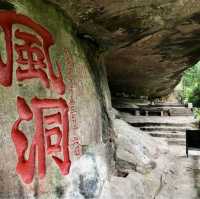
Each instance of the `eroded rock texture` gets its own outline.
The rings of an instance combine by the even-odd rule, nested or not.
[[[0,2],[0,13],[7,17],[1,17],[0,28],[0,52],[1,58],[6,65],[11,58],[14,64],[10,64],[13,69],[13,73],[11,74],[12,82],[11,86],[7,86],[2,85],[2,63],[1,66],[0,105],[0,157],[1,161],[0,166],[0,198],[10,198],[14,199],[25,198],[62,198],[64,197],[68,199],[97,197],[100,193],[105,180],[107,179],[111,164],[113,154],[111,145],[108,137],[110,130],[109,111],[110,103],[108,86],[104,72],[103,67],[93,68],[92,60],[87,59],[87,54],[82,45],[76,36],[70,20],[51,4],[43,2],[39,0],[33,1],[13,1],[10,3],[3,1]],[[32,100],[36,97],[42,100],[57,100],[56,103],[61,98],[68,104],[69,130],[69,139],[63,136],[64,128],[62,123],[67,122],[63,116],[57,120],[54,118],[52,124],[47,124],[45,116],[65,111],[57,105],[53,108],[42,110],[42,116],[37,116],[33,110],[33,105]],[[63,160],[66,153],[62,147],[60,152],[57,150],[52,153],[46,153],[49,146],[47,142],[47,131],[55,127],[61,129],[62,140],[59,145],[68,147],[71,163],[71,167],[68,175],[62,175],[61,171],[52,157],[52,154]],[[17,97],[19,96],[25,100],[30,110],[21,108],[21,114],[26,117],[20,122],[19,129],[23,133],[15,135],[15,143],[13,138],[12,127],[20,115],[19,106],[17,109]],[[55,75],[55,80],[59,75],[59,70],[57,66],[59,65],[65,86],[65,93],[58,93],[53,86],[49,62],[53,67],[53,71]],[[32,169],[35,165],[33,180],[26,181],[27,177],[23,178],[16,171],[17,162],[27,164],[20,170],[28,175],[32,173]],[[36,76],[19,81],[17,74],[20,70],[25,72],[29,77],[31,68],[35,70],[37,74]],[[25,161],[31,157],[30,152],[31,144],[36,149],[35,158],[35,162],[29,163]],[[41,178],[41,164],[41,158],[45,157],[46,175]],[[50,136],[52,145],[57,143],[60,134]],[[39,131],[42,135],[36,134],[36,121],[41,122],[41,127]],[[40,74],[46,74],[50,83],[49,88],[44,83],[44,76]],[[31,110],[33,118],[27,119],[26,114]],[[10,21],[12,25],[12,37],[8,33],[11,27],[7,25]],[[39,145],[45,149],[45,153],[41,153],[38,149]],[[6,47],[6,41],[12,41],[12,46]],[[45,45],[49,45],[50,42],[49,52],[45,51]],[[13,52],[13,56],[10,58],[7,52]],[[68,146],[63,144],[68,140]],[[32,22],[35,26],[31,26]],[[49,53],[49,61],[47,55]],[[7,77],[8,73],[3,77]]]
[[[2,0],[0,4],[0,11],[6,11],[11,10],[28,17],[48,30],[53,37],[55,42],[49,50],[54,71],[59,74],[55,64],[60,63],[67,92],[61,96],[53,91],[51,86],[48,90],[37,77],[20,82],[16,79],[16,71],[20,64],[18,58],[20,53],[16,51],[16,46],[12,48],[13,52],[13,82],[11,87],[0,86],[0,156],[1,160],[0,167],[0,198],[55,198],[78,199],[100,198],[104,199],[129,198],[155,198],[162,190],[166,196],[169,190],[174,190],[173,178],[176,174],[176,163],[171,155],[154,140],[150,136],[140,135],[142,132],[123,121],[114,118],[115,113],[111,112],[111,103],[104,66],[107,67],[111,90],[115,92],[124,91],[144,95],[157,96],[169,93],[179,80],[182,72],[191,64],[198,60],[198,32],[200,28],[198,18],[200,7],[199,1],[142,0],[138,1],[90,0],[47,0],[10,0],[9,2]],[[33,181],[27,186],[16,172],[17,157],[16,149],[11,137],[12,126],[19,116],[16,104],[17,96],[22,96],[30,107],[32,98],[57,98],[61,97],[69,104],[69,151],[71,162],[71,168],[68,176],[61,176],[59,169],[48,153],[46,160],[46,175],[44,179],[39,179],[37,165]],[[30,146],[34,137],[34,124],[35,116],[32,121],[24,121],[20,128],[27,137],[29,147],[24,158],[28,158]],[[17,29],[36,35],[34,31],[21,24],[13,24],[13,44],[24,45],[21,37],[16,38]],[[0,54],[4,63],[8,62],[5,42],[6,35],[4,29],[0,28]],[[26,62],[27,56],[25,52],[25,61],[21,59],[21,64]],[[23,71],[27,66],[22,66]],[[79,145],[81,150],[76,150]],[[119,189],[120,185],[125,188]],[[38,47],[38,43],[33,46]],[[44,44],[39,44],[39,48]],[[71,59],[67,54],[71,54]]]
[[[93,1],[89,0],[74,1],[56,0],[49,0],[60,7],[74,21],[78,28],[78,33],[83,37],[100,46],[106,53],[103,55],[104,63],[107,67],[109,80],[112,92],[119,92],[124,91],[130,93],[135,93],[136,95],[159,96],[169,94],[180,79],[182,73],[185,69],[198,61],[199,57],[199,36],[200,26],[199,22],[200,10],[200,2],[197,0],[139,0],[125,0],[121,1],[109,0],[97,0]]]

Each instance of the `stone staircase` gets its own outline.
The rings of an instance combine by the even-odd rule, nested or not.
[[[151,124],[145,123],[144,126],[140,126],[140,129],[144,132],[145,132],[154,137],[161,139],[163,139],[168,142],[169,145],[185,145],[185,135],[186,129],[194,129],[194,127],[186,125],[186,124],[167,123],[164,124],[156,123]],[[134,126],[134,123],[130,124]]]
[[[137,127],[144,132],[158,139],[162,139],[166,141],[170,145],[178,145],[185,146],[186,143],[185,136],[186,129],[197,129],[197,122],[193,115],[192,110],[188,108],[181,104],[174,104],[167,103],[163,104],[157,104],[155,105],[145,104],[140,105],[134,104],[134,106],[129,104],[118,106],[116,107],[120,112],[121,117],[130,124],[135,127]]]

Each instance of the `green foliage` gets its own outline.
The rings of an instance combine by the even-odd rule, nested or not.
[[[200,107],[200,62],[199,62],[191,68],[186,71],[183,76],[182,81],[182,99],[185,101],[192,103],[194,107]]]
[[[193,112],[194,112],[195,117],[199,122],[200,120],[200,108],[194,108]]]

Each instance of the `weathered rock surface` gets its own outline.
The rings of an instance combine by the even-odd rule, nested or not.
[[[110,181],[106,181],[103,188],[101,198],[112,199],[119,199],[117,198],[126,199],[149,199],[162,198],[164,199],[173,198],[176,188],[174,180],[177,176],[182,175],[178,171],[177,167],[177,163],[174,156],[169,153],[168,147],[165,142],[157,140],[141,131],[137,128],[132,127],[122,120],[117,119],[113,121],[116,134],[116,145],[117,149],[116,156],[116,167],[117,171],[115,176],[111,176]]]
[[[0,132],[1,137],[0,142],[0,198],[10,198],[14,199],[29,198],[55,198],[78,199],[94,198],[109,199],[138,199],[173,198],[173,193],[177,187],[174,178],[183,174],[177,171],[180,162],[175,160],[173,155],[168,152],[164,143],[144,134],[137,128],[132,127],[122,120],[113,119],[115,114],[119,119],[120,115],[116,110],[112,116],[111,109],[111,103],[104,66],[107,66],[111,87],[114,92],[130,90],[132,92],[148,95],[163,95],[169,93],[180,77],[180,73],[185,69],[185,63],[192,63],[197,60],[199,23],[198,22],[199,2],[192,0],[160,1],[147,0],[137,1],[119,1],[107,0],[103,1],[77,0],[70,1],[10,0],[9,2],[2,0],[0,4],[0,10],[13,10],[28,17],[48,30],[56,42],[50,47],[50,56],[55,72],[57,61],[61,64],[63,77],[67,92],[62,96],[49,89],[45,88],[39,79],[31,79],[18,82],[16,76],[16,70],[20,64],[17,60],[19,54],[12,48],[14,53],[13,60],[13,82],[11,87],[0,86],[0,121],[1,125]],[[46,175],[44,179],[39,179],[37,165],[33,182],[27,185],[22,180],[16,173],[17,156],[15,146],[11,137],[12,126],[19,116],[16,105],[16,96],[22,96],[30,107],[32,97],[53,99],[61,97],[69,104],[69,144],[71,167],[69,175],[62,176],[51,156],[46,153]],[[30,146],[34,137],[35,117],[32,121],[24,121],[20,128],[27,137],[29,147],[24,158],[28,158]],[[17,29],[36,35],[35,31],[16,23],[13,27],[13,44],[23,45],[20,38],[16,39],[14,33]],[[1,27],[0,32],[0,54],[4,62],[7,62],[5,43],[6,36]],[[71,59],[67,54],[71,53]],[[181,194],[185,195],[182,189]],[[190,47],[191,42],[194,46]]]
[[[197,0],[140,0],[122,0],[118,1],[112,0],[75,0],[71,1],[59,0],[48,0],[55,4],[65,12],[73,21],[77,26],[79,36],[101,47],[104,51],[103,57],[104,63],[107,67],[109,80],[112,92],[120,92],[124,91],[130,93],[134,93],[138,95],[162,96],[170,93],[181,77],[182,72],[188,67],[195,63],[199,60],[200,47],[199,40],[200,25],[199,21],[200,11],[200,2]]]
[[[150,136],[143,134],[143,132],[138,129],[127,124],[125,121],[118,119],[114,121],[114,127],[116,134],[117,132],[116,147],[117,147],[116,154],[117,161],[116,161],[119,167],[122,166],[122,167],[127,165],[123,163],[125,162],[129,163],[131,169],[131,166],[137,171],[144,173],[156,167],[156,162],[155,164],[154,158],[159,154],[161,149],[156,146],[162,145],[164,144],[158,143],[154,140]]]
[[[75,34],[70,20],[52,5],[39,0],[33,1],[22,0],[22,1],[13,0],[9,3],[5,1],[0,1],[0,13],[10,10],[14,12],[8,14],[0,24],[0,55],[4,63],[8,62],[8,54],[5,43],[11,39],[13,45],[8,51],[13,53],[13,65],[12,84],[9,88],[0,84],[0,157],[1,161],[0,166],[0,198],[4,199],[41,198],[60,198],[64,197],[68,199],[79,198],[97,197],[101,191],[105,179],[108,178],[108,174],[112,165],[113,157],[112,143],[109,142],[109,135],[113,133],[110,129],[109,112],[110,103],[108,86],[106,76],[102,67],[94,68],[87,58],[87,54]],[[26,118],[20,123],[19,128],[23,133],[27,140],[13,142],[11,135],[12,128],[20,113],[26,115],[26,112],[21,105],[21,113],[17,107],[17,95],[24,99],[31,110],[33,110],[33,103],[30,101],[35,97],[40,99],[57,100],[61,98],[67,103],[69,110],[68,114],[69,120],[69,146],[64,145],[65,139],[63,135],[61,131],[62,138],[59,145],[68,147],[71,163],[71,167],[69,175],[62,175],[58,166],[52,158],[52,154],[63,160],[64,148],[59,152],[47,153],[47,134],[46,129],[50,129],[56,127],[64,131],[63,124],[65,122],[63,118],[59,120],[53,120],[52,124],[46,124],[45,116],[49,114],[64,112],[58,105],[53,108],[41,109],[43,115],[38,118],[34,111],[32,120]],[[35,144],[36,121],[42,124],[39,133],[40,147],[44,147],[45,153],[43,154],[36,150],[36,161],[30,163],[31,167],[30,171],[26,173],[25,167],[21,170],[28,175],[32,174],[31,169],[35,166],[33,181],[28,184],[24,183],[23,179],[16,173],[16,167],[21,155],[17,156],[16,151],[15,144],[22,153],[22,163],[29,159],[31,144]],[[20,64],[22,70],[34,67],[36,71],[43,71],[47,76],[51,86],[48,88],[42,83],[42,79],[40,75],[20,81],[17,80],[16,71]],[[58,77],[58,69],[55,65],[60,64],[63,78],[66,90],[64,94],[58,94],[53,88],[52,77],[50,76],[49,61],[53,66],[53,71]],[[19,21],[12,26],[12,38],[8,38],[1,26],[15,12],[22,15],[15,15],[15,18],[10,22]],[[42,168],[38,168],[38,163],[45,155],[46,174],[43,179],[39,178],[39,172],[43,172]],[[54,40],[53,43],[47,34],[41,36],[39,33],[39,25],[47,30]],[[49,45],[50,41],[49,56],[50,60],[47,60],[47,55],[43,56],[45,45]],[[51,135],[51,144],[56,144],[57,139],[56,135]],[[16,34],[17,30],[22,32],[22,36],[17,38]],[[23,52],[15,50],[18,43]],[[31,43],[24,48],[24,40]],[[36,26],[31,26],[30,20],[34,21]],[[30,55],[34,59],[31,63]],[[50,106],[51,103],[44,103]],[[45,139],[42,145],[42,139]],[[43,65],[47,65],[46,69]],[[72,198],[71,194],[75,194]]]

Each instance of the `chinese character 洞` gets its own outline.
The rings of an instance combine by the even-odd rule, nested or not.
[[[18,162],[16,168],[17,174],[21,176],[22,180],[26,183],[31,183],[34,177],[35,163],[38,162],[38,171],[40,178],[44,177],[46,173],[46,154],[52,154],[52,157],[63,175],[68,175],[71,163],[69,158],[68,139],[69,124],[68,121],[68,108],[67,104],[65,100],[61,98],[57,99],[43,99],[33,98],[31,102],[31,109],[27,104],[23,97],[17,97],[17,106],[19,117],[15,122],[12,128],[12,133],[11,133],[13,141],[14,142],[18,158]],[[25,121],[30,121],[34,118],[34,122],[35,130],[34,135],[32,139],[32,143],[29,148],[29,146],[27,137],[23,131],[19,129],[21,123]],[[44,110],[54,110],[55,113],[47,114]],[[28,158],[24,157],[28,150],[30,147]],[[52,136],[56,137],[56,143],[55,140],[52,144]],[[54,155],[58,153],[61,153],[62,158]]]
[[[57,74],[55,74],[49,53],[50,46],[54,44],[53,38],[49,32],[43,27],[29,18],[23,15],[17,13],[13,11],[0,11],[0,27],[3,30],[5,39],[5,44],[7,56],[6,62],[5,64],[0,54],[0,83],[4,86],[12,86],[13,62],[13,51],[15,50],[17,54],[17,61],[18,67],[16,72],[17,80],[20,81],[27,80],[25,79],[39,78],[43,84],[47,88],[51,88],[59,94],[64,94],[65,90],[65,86],[62,75],[61,70],[61,65],[57,63]],[[12,27],[14,24],[18,24],[22,25],[31,29],[32,33],[18,29],[15,30],[14,35],[17,40],[20,40],[20,44],[13,44],[13,40]],[[49,78],[44,68],[48,68],[48,73],[50,78]]]

